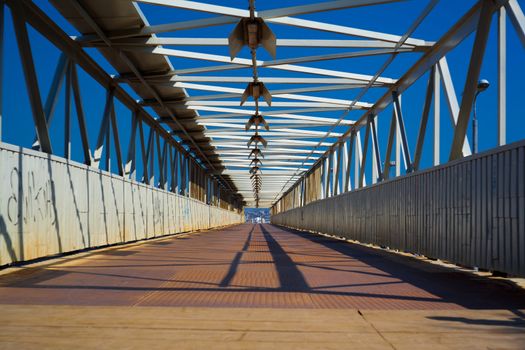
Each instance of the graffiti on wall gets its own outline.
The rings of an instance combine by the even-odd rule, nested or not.
[[[16,166],[11,172],[9,178],[10,191],[7,202],[7,218],[11,224],[16,226],[20,224],[42,223],[46,223],[50,226],[54,225],[56,221],[53,199],[53,181],[47,177],[37,176],[33,170],[29,171],[23,176]]]

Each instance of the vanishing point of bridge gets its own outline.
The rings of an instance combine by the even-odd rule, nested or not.
[[[142,348],[307,349],[525,349],[525,151],[522,92],[525,79],[525,18],[522,0],[416,1],[382,0],[204,2],[176,0],[0,0],[0,349]],[[271,223],[245,220],[269,212]]]

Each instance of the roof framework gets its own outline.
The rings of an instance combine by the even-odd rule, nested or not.
[[[326,161],[327,157],[351,138],[361,145],[359,130],[370,127],[370,117],[374,118],[392,102],[400,109],[400,94],[428,70],[439,69],[451,108],[454,100],[453,87],[447,77],[448,68],[444,55],[477,28],[486,12],[492,13],[504,5],[511,10],[518,28],[524,27],[521,9],[515,0],[495,2],[489,6],[480,1],[467,13],[436,43],[412,36],[440,1],[429,0],[401,34],[387,33],[297,17],[306,15],[310,19],[316,14],[329,11],[345,11],[360,7],[370,7],[370,11],[400,0],[337,0],[256,11],[255,16],[263,19],[277,36],[277,58],[251,60],[243,50],[236,59],[220,53],[227,52],[228,43],[227,34],[241,19],[251,16],[248,10],[193,1],[171,0],[139,0],[134,3],[116,4],[110,17],[123,8],[134,14],[139,25],[111,25],[103,21],[104,9],[95,4],[83,5],[77,0],[65,3],[54,0],[55,5],[83,34],[76,39],[84,46],[99,48],[120,73],[114,80],[122,84],[128,84],[142,97],[141,104],[155,109],[160,117],[158,122],[181,139],[207,166],[211,173],[224,177],[242,196],[249,207],[255,203],[250,176],[247,142],[252,134],[244,130],[249,117],[255,113],[256,103],[248,101],[241,108],[239,100],[255,66],[260,72],[259,80],[267,85],[272,95],[271,106],[261,101],[260,110],[271,130],[260,132],[269,141],[262,160],[262,185],[259,196],[261,206],[270,206],[285,193],[313,167]],[[204,13],[206,17],[170,23],[151,24],[141,10],[141,6],[161,6],[168,11],[189,11]],[[399,78],[384,75],[396,58],[404,55],[416,55],[415,63]],[[353,65],[336,63],[369,58],[383,61],[372,74],[352,70]],[[461,133],[455,136],[452,153],[467,155],[470,151],[468,141],[463,143]],[[299,38],[291,38],[282,34],[284,26],[299,29],[305,34]],[[200,31],[210,27],[218,27],[217,33],[226,34],[222,37],[200,37]],[[329,49],[329,53],[311,55],[306,53],[308,48]],[[408,146],[400,139],[405,164],[409,163]],[[318,32],[329,33],[339,39],[320,39]],[[459,109],[453,113],[459,126],[462,121]],[[375,100],[367,100],[372,90],[379,91]],[[125,60],[131,61],[132,65],[122,66]],[[74,19],[79,12],[82,19]],[[125,53],[116,58],[114,53]],[[369,135],[367,130],[365,144]]]

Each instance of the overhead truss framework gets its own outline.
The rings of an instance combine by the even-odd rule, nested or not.
[[[255,10],[249,11],[249,0],[243,8],[180,0],[139,0],[135,1],[109,0],[104,2],[50,0],[60,13],[81,33],[74,38],[78,47],[98,49],[118,73],[113,80],[113,84],[128,84],[140,98],[139,107],[153,109],[159,117],[150,122],[159,130],[180,140],[190,155],[196,158],[205,172],[227,188],[240,194],[248,207],[258,202],[262,206],[278,205],[280,210],[364,186],[368,177],[373,183],[420,169],[423,144],[433,101],[439,101],[441,88],[449,107],[454,135],[448,159],[452,160],[471,154],[466,132],[491,20],[496,13],[499,18],[500,100],[498,143],[505,144],[505,95],[504,91],[505,61],[505,18],[509,17],[521,40],[525,45],[525,19],[517,0],[479,0],[436,42],[414,37],[416,31],[438,4],[439,0],[428,0],[402,34],[398,28],[389,33],[352,27],[340,22],[345,16],[333,16],[334,23],[312,20],[317,13],[343,11],[364,8],[370,11],[399,2],[407,8],[414,5],[410,1],[388,0],[343,0],[316,2],[267,10],[263,1],[255,2]],[[249,50],[242,50],[233,58],[228,55],[228,35],[241,19],[259,17],[277,37],[275,55],[250,56]],[[403,92],[427,72],[430,79],[414,154],[405,129],[402,99]],[[475,38],[462,97],[458,100],[445,55],[473,32]],[[254,132],[245,131],[245,126],[258,111],[270,127],[256,132],[268,142],[259,166],[261,180],[257,180],[255,195],[247,144]],[[254,70],[258,81],[267,87],[272,97],[271,102],[248,100],[241,107],[239,102],[247,84],[254,81]],[[154,7],[189,19],[172,23],[150,24],[158,20],[145,16]],[[385,74],[397,57],[410,56],[415,63],[397,78]],[[361,72],[352,69],[364,65],[351,63],[365,59],[384,62],[373,71]],[[38,119],[39,141],[42,151],[50,147],[45,125]],[[434,127],[434,165],[440,162],[440,128]],[[216,28],[216,37],[204,37],[198,34],[208,27]],[[388,132],[378,133],[378,121],[387,118]],[[439,125],[439,104],[434,102],[434,124]],[[299,38],[287,34],[288,26],[303,34]],[[318,32],[333,34],[334,38],[324,39]],[[106,129],[111,130],[110,104]],[[19,0],[24,6],[33,6],[29,0]],[[388,135],[386,142],[380,140],[380,135]],[[393,112],[383,112],[391,104]],[[44,115],[44,111],[34,110],[36,115]],[[381,144],[388,145],[381,153]]]
[[[440,113],[440,90],[444,91],[450,114],[453,134],[447,161],[453,161],[472,154],[466,133],[470,117],[475,101],[475,97],[479,92],[479,77],[492,20],[496,17],[497,25],[497,68],[498,76],[497,87],[498,91],[497,138],[499,147],[506,144],[506,23],[508,17],[525,48],[525,17],[517,0],[479,0],[412,66],[365,112],[354,123],[338,140],[323,153],[306,173],[301,173],[301,177],[274,202],[271,209],[274,214],[305,205],[311,202],[339,194],[366,186],[366,172],[371,171],[369,178],[373,184],[386,180],[394,175],[398,176],[420,170],[424,142],[433,104],[433,165],[439,165],[441,160]],[[410,152],[410,144],[405,128],[401,96],[412,84],[428,71],[428,82],[414,152]],[[462,96],[459,102],[445,55],[457,46],[469,35],[473,35],[474,41],[470,57],[467,61],[466,76]],[[383,159],[378,138],[377,123],[379,119],[390,118],[386,151]],[[428,6],[397,44],[402,45],[411,33],[428,14],[437,1],[430,1]],[[384,113],[386,107],[392,105],[392,114]],[[367,168],[367,159],[371,156],[371,167]],[[392,61],[388,60],[383,67]]]

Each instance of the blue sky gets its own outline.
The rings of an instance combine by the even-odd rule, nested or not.
[[[5,48],[3,84],[3,141],[29,148],[35,136],[34,129],[9,11],[6,11]],[[300,16],[307,19],[402,35],[426,5],[428,1],[410,1],[397,3]],[[525,79],[525,50],[508,20],[507,95],[507,141],[511,142],[523,139],[524,133],[523,83]],[[480,127],[480,151],[496,147],[497,81],[496,19],[494,17],[481,75],[491,82],[491,87],[478,99],[478,116]],[[411,37],[433,41],[437,39],[473,5],[474,1],[443,0]],[[30,28],[31,42],[42,95],[45,100],[60,52],[36,32]],[[91,144],[95,143],[102,113],[105,93],[101,87],[83,72],[79,70]],[[403,96],[403,110],[411,150],[414,150],[428,76],[424,75]],[[387,58],[386,55],[366,58],[337,60],[304,64],[308,66],[341,70],[373,75]],[[472,35],[447,55],[457,95],[461,97],[473,40]],[[151,24],[155,24],[209,17],[207,14],[148,5],[140,5]],[[311,38],[340,39],[349,38],[341,35],[280,25],[271,25],[278,38]],[[56,154],[63,154],[63,95],[62,91],[55,118],[50,130]],[[447,106],[442,92],[441,117],[442,143],[442,163],[448,158],[452,130]],[[165,33],[160,36],[211,37],[226,37],[232,29],[232,25],[173,33]],[[398,78],[421,56],[416,54],[400,54],[382,76]],[[342,50],[309,48],[299,50],[295,48],[279,48],[277,55],[282,58],[337,52]],[[117,112],[123,149],[126,149],[129,137],[129,111],[117,102]],[[47,1],[34,1],[70,35],[78,34]],[[383,152],[385,148],[391,112],[389,107],[379,117],[379,135]],[[177,49],[227,55],[227,48],[209,47],[177,47]],[[76,120],[73,124],[73,159],[82,160]],[[176,68],[183,68],[214,64],[178,59],[170,59]],[[350,99],[356,95],[358,90],[314,94],[321,96]],[[256,1],[258,10],[271,9],[283,6],[283,1]],[[427,137],[424,149],[423,167],[431,166],[431,138]],[[111,75],[117,73],[93,48],[89,52]],[[247,1],[213,1],[213,4],[242,8],[247,8]],[[381,89],[373,89],[363,97],[363,101],[373,102],[386,91]],[[246,69],[221,73],[227,75],[247,75]],[[285,7],[317,1],[286,1]],[[357,119],[363,112],[352,111],[347,118]],[[338,118],[341,112],[317,114]],[[267,54],[259,50],[260,59],[270,59]],[[260,75],[269,75],[269,71],[262,69]],[[242,50],[240,57],[248,57],[247,52]],[[431,135],[433,127],[430,123],[427,133]],[[134,97],[138,98],[130,89],[125,87]],[[189,91],[190,95],[204,92]],[[286,74],[272,71],[273,75]],[[524,1],[520,0],[520,5],[525,8]],[[283,85],[273,89],[288,87]],[[338,131],[346,130],[340,127]]]

